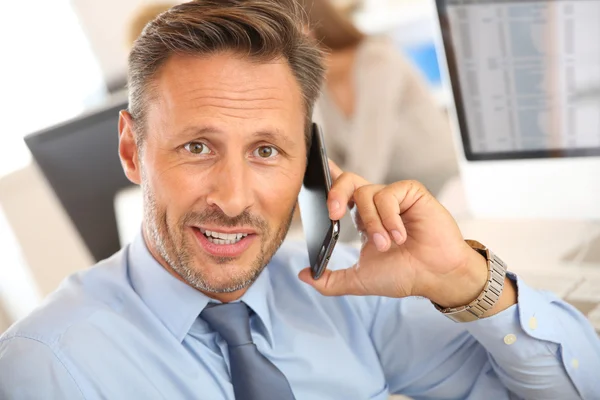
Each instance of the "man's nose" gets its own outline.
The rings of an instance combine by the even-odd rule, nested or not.
[[[219,207],[223,213],[230,217],[236,217],[252,206],[254,199],[250,166],[243,160],[232,159],[228,160],[221,160],[211,174],[211,190],[207,197],[207,205]]]

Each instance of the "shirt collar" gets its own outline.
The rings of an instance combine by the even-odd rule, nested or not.
[[[146,305],[175,337],[182,342],[201,312],[209,302],[218,302],[173,276],[152,256],[148,249],[142,234],[140,232],[130,246],[128,255],[129,275],[132,287]],[[250,287],[240,300],[245,302],[260,319],[264,326],[271,342],[272,341],[271,328],[271,316],[268,304],[270,296],[272,296],[268,268],[265,268],[254,283]]]
[[[129,255],[129,275],[133,289],[147,306],[165,326],[180,342],[184,339],[195,320],[210,300],[206,295],[178,279],[167,271],[150,253],[140,232],[130,246]]]
[[[269,266],[266,266],[254,283],[247,290],[240,300],[246,303],[254,313],[258,316],[265,328],[268,339],[271,344],[273,344],[271,312],[269,306],[272,302],[271,296],[273,296],[270,277],[269,276]]]

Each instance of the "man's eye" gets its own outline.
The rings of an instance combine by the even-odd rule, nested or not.
[[[210,149],[204,144],[200,142],[190,142],[183,147],[188,151],[193,154],[206,154],[210,153]]]
[[[256,149],[254,153],[256,157],[267,159],[276,156],[278,153],[277,149],[271,146],[261,146]]]

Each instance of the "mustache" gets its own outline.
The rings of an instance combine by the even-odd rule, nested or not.
[[[268,229],[268,225],[265,220],[246,211],[234,217],[230,217],[225,214],[218,208],[212,208],[199,212],[190,212],[186,213],[183,219],[183,225],[197,225],[212,224],[230,228],[239,227],[251,227],[261,232],[266,232]]]

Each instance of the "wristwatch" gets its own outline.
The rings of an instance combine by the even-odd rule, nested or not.
[[[449,318],[456,322],[468,322],[480,319],[486,311],[490,310],[496,303],[500,297],[504,286],[505,277],[507,268],[506,264],[485,246],[478,242],[473,240],[466,240],[467,244],[487,259],[488,273],[488,279],[481,294],[473,301],[467,305],[453,308],[444,308],[433,302],[432,302],[436,309],[441,312]]]

